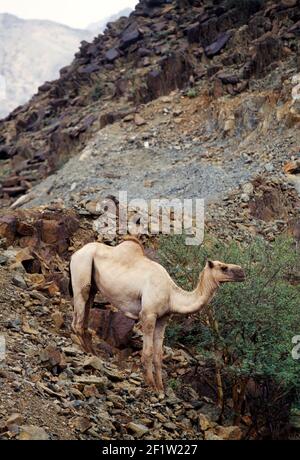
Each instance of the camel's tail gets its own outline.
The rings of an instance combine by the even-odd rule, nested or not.
[[[74,297],[83,295],[85,296],[88,290],[93,286],[94,282],[94,265],[95,245],[96,244],[92,243],[85,246],[74,254],[71,259],[70,268],[70,292]]]
[[[68,266],[69,282],[69,284],[68,288],[70,297],[73,297],[74,292],[73,291],[72,281],[71,276],[71,261]]]
[[[70,268],[71,280],[74,302],[74,311],[72,325],[72,330],[78,337],[83,347],[83,349],[90,353],[94,353],[91,336],[88,330],[90,308],[92,307],[96,291],[96,286],[94,280],[94,276],[93,272],[94,268],[94,258],[96,249],[95,244],[89,244],[84,247],[73,255],[71,259]]]

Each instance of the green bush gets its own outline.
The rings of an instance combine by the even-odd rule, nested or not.
[[[186,96],[190,98],[196,98],[198,95],[198,91],[194,88],[189,89],[186,93]]]
[[[176,390],[178,389],[179,385],[179,381],[176,379],[170,379],[168,383],[168,385],[171,389]]]
[[[183,330],[183,321],[175,322],[177,328],[172,327],[172,343],[176,342],[175,331],[178,340],[186,345],[193,346],[208,359],[215,363],[217,381],[222,381],[218,388],[219,403],[224,405],[226,396],[233,398],[236,418],[239,421],[245,400],[249,382],[253,380],[261,385],[267,384],[277,389],[272,397],[277,398],[282,394],[288,397],[291,405],[300,389],[300,363],[292,358],[292,338],[300,333],[300,286],[293,282],[300,275],[300,258],[291,240],[280,238],[271,244],[258,239],[246,248],[234,242],[227,246],[218,241],[210,240],[200,247],[185,246],[183,237],[162,238],[159,253],[162,262],[180,286],[190,289],[196,285],[200,269],[204,266],[207,258],[241,265],[246,269],[247,279],[244,283],[232,283],[222,286],[211,305],[208,315],[198,313],[198,321],[194,321],[192,329],[187,332]]]

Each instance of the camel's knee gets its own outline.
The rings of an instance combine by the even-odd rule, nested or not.
[[[148,352],[143,352],[142,355],[142,364],[147,365],[151,363],[152,365],[153,357],[153,349],[150,349],[146,351]]]
[[[140,318],[142,325],[143,332],[147,334],[151,334],[153,331],[154,330],[157,316],[153,314],[154,315],[148,315],[150,314],[142,311],[140,315]]]
[[[149,351],[150,352],[144,353],[142,355],[142,360],[148,362],[148,361],[152,361],[153,357],[153,352]]]
[[[85,303],[88,302],[90,296],[91,288],[91,284],[87,284],[89,285],[85,285],[81,290],[81,295],[83,299],[83,300]]]
[[[153,362],[156,368],[157,367],[161,367],[162,365],[163,357],[162,353],[160,353],[155,355],[154,354]]]

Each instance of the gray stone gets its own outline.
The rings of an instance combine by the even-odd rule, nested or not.
[[[243,192],[244,193],[248,195],[252,195],[254,191],[254,186],[249,182],[250,183],[245,183],[242,188]]]
[[[273,164],[269,163],[265,165],[265,170],[268,172],[272,172],[274,171],[274,167]]]
[[[121,49],[125,49],[127,48],[138,41],[142,38],[142,34],[137,28],[131,31],[125,31],[121,37],[120,46]]]
[[[135,422],[131,422],[127,425],[127,429],[135,433],[139,438],[143,436],[144,435],[149,432],[149,429],[145,426],[141,424],[133,423]]]
[[[104,391],[107,389],[108,383],[109,383],[107,378],[106,377],[86,376],[75,376],[74,380],[75,380],[76,383],[84,385],[95,385],[100,391]]]
[[[243,193],[241,196],[241,200],[245,203],[248,203],[250,200],[250,198],[248,194],[247,193]]]
[[[27,289],[27,285],[23,277],[19,274],[15,274],[12,279],[12,283],[16,286],[20,288],[25,290]]]
[[[8,260],[8,258],[4,255],[0,255],[0,265],[6,265]]]
[[[119,51],[115,48],[113,48],[106,52],[105,57],[109,62],[114,62],[120,55]]]

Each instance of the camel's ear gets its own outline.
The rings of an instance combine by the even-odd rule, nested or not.
[[[207,264],[210,269],[213,269],[214,268],[214,264],[213,261],[209,260],[208,259]]]

